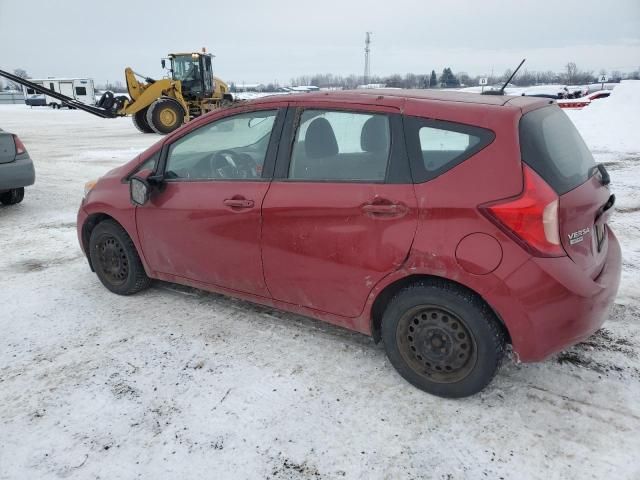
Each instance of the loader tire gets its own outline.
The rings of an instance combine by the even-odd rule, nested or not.
[[[155,133],[153,129],[152,129],[147,121],[147,115],[148,107],[137,112],[132,115],[132,120],[134,125],[140,132],[145,133]]]
[[[157,100],[148,107],[146,118],[148,124],[157,134],[169,134],[184,124],[184,111],[181,105],[175,100],[168,98],[162,98]]]

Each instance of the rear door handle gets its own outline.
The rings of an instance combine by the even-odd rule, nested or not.
[[[223,202],[224,205],[233,208],[242,209],[251,208],[255,205],[253,200],[242,199],[232,198],[230,199],[225,199]]]
[[[370,203],[362,206],[362,211],[366,214],[377,216],[384,216],[391,217],[400,216],[405,214],[407,210],[406,206],[402,204],[382,203]]]

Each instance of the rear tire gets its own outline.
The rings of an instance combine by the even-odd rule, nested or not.
[[[19,188],[13,189],[0,195],[0,203],[7,205],[12,205],[20,203],[24,198],[24,192],[25,192],[23,187]]]
[[[97,225],[91,233],[89,245],[91,262],[99,279],[106,288],[112,292],[121,295],[131,295],[147,288],[151,282],[145,271],[134,244],[125,230],[116,222],[112,220],[105,220]]]
[[[148,107],[146,118],[148,124],[157,134],[169,134],[183,125],[185,113],[181,105],[175,100],[168,98],[162,98],[157,100]]]
[[[147,115],[148,107],[147,107],[137,112],[132,115],[132,120],[134,125],[140,132],[145,133],[155,133],[153,129],[152,129],[147,121]]]
[[[497,372],[505,352],[505,334],[495,315],[481,299],[472,293],[456,285],[443,281],[434,280],[420,282],[404,288],[391,299],[382,318],[381,334],[389,360],[402,377],[421,390],[441,397],[456,398],[469,396],[479,392],[488,385]]]

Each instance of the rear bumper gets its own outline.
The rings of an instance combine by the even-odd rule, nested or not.
[[[29,186],[35,184],[35,171],[32,160],[28,156],[14,160],[9,163],[0,163],[0,191],[7,190]]]
[[[621,252],[618,240],[609,228],[607,257],[604,268],[597,278],[592,279],[567,257],[557,258],[532,258],[507,278],[504,283],[509,287],[510,300],[499,311],[502,315],[511,336],[513,348],[521,361],[528,362],[541,361],[553,354],[582,341],[598,330],[605,320],[618,290],[621,272]]]

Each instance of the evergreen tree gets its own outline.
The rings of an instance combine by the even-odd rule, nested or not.
[[[431,88],[435,88],[437,85],[437,78],[435,70],[432,70],[429,82],[429,87]]]
[[[452,72],[451,68],[447,67],[443,71],[440,80],[440,84],[444,87],[454,87],[459,86],[459,81]]]

